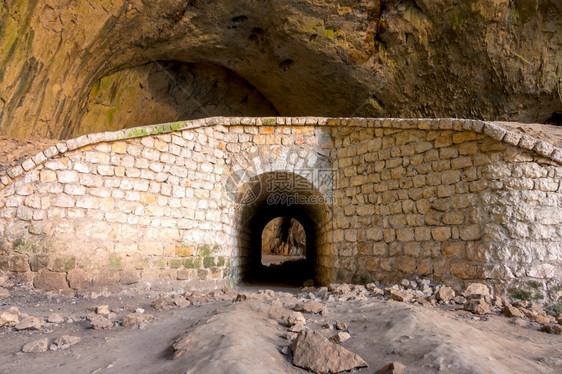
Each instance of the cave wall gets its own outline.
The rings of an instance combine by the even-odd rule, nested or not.
[[[543,122],[562,110],[562,6],[558,0],[413,0],[397,1],[363,0],[359,1],[285,0],[222,2],[171,0],[75,0],[4,0],[0,7],[0,134],[18,137],[70,138],[85,133],[172,120],[181,120],[212,115],[299,115],[393,117],[444,117]]]
[[[275,214],[299,207],[315,236],[315,247],[306,250],[314,253],[315,276],[320,283],[381,281],[390,282],[417,276],[438,280],[459,289],[474,281],[488,283],[501,293],[512,285],[533,281],[544,286],[545,294],[562,283],[562,183],[562,149],[542,140],[510,131],[490,122],[445,119],[431,120],[291,118],[243,118],[214,118],[86,135],[54,145],[0,175],[0,269],[21,281],[52,291],[137,282],[177,282],[194,288],[219,286],[241,278],[253,265],[252,228],[259,227],[259,238],[273,208]],[[272,190],[264,178],[259,184],[250,181],[272,173],[287,177],[295,174],[298,184],[283,184],[282,190]],[[271,201],[270,197],[296,199]],[[246,172],[236,180],[237,171]]]

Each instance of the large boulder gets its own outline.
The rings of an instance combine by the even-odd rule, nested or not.
[[[301,331],[292,346],[294,365],[298,366],[316,373],[337,373],[354,369],[368,366],[366,362],[358,355],[338,345],[331,342],[317,332],[307,329]]]

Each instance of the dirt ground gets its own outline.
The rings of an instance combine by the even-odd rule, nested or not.
[[[11,297],[0,300],[0,313],[16,306],[19,311],[43,320],[53,313],[59,314],[66,321],[58,324],[45,323],[42,329],[18,331],[10,327],[0,327],[0,373],[274,373],[305,373],[309,371],[293,366],[291,354],[282,354],[281,348],[288,346],[286,318],[271,314],[276,305],[289,312],[297,303],[318,299],[326,309],[320,314],[303,313],[307,327],[329,338],[337,332],[334,327],[336,321],[345,323],[352,338],[340,345],[362,357],[370,366],[353,371],[357,373],[374,373],[389,363],[397,361],[405,365],[408,373],[562,373],[562,336],[541,332],[537,324],[493,314],[477,316],[452,304],[426,306],[390,300],[382,296],[334,296],[319,298],[309,290],[303,293],[300,288],[275,288],[271,291],[264,291],[264,287],[247,285],[228,292],[201,297],[189,306],[180,307],[171,305],[167,310],[156,310],[150,304],[161,295],[152,291],[125,290],[111,295],[90,294],[75,298],[45,294],[25,288],[11,289]],[[82,340],[68,349],[24,354],[21,347],[27,343],[45,337],[50,341],[63,335],[79,336]],[[101,305],[109,305],[115,323],[109,330],[93,330],[85,317]],[[123,316],[139,308],[154,316],[154,320],[129,327],[119,326]],[[180,337],[187,338],[187,350],[177,359],[172,359],[174,354],[173,344]]]

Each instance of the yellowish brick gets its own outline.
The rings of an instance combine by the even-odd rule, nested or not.
[[[55,172],[51,170],[44,170],[40,172],[40,178],[41,182],[54,182],[57,180],[57,176]]]
[[[477,138],[477,134],[474,132],[470,131],[468,132],[455,132],[453,135],[453,143],[458,144],[474,140]]]
[[[127,143],[123,141],[120,141],[112,143],[111,150],[113,153],[120,154],[125,154],[127,150]]]
[[[434,240],[441,241],[445,241],[451,238],[451,228],[447,226],[443,227],[435,227],[431,229],[431,233]]]

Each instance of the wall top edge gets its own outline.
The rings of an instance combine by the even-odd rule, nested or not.
[[[511,130],[506,124],[516,125],[512,122],[488,121],[452,118],[417,118],[413,119],[391,118],[362,118],[358,117],[344,118],[312,117],[211,117],[199,119],[150,125],[119,130],[111,132],[94,133],[63,141],[44,150],[29,158],[22,160],[0,177],[0,189],[10,184],[21,175],[50,159],[62,154],[87,146],[103,142],[111,142],[149,136],[155,136],[170,133],[207,127],[220,126],[226,127],[241,126],[301,126],[324,127],[371,128],[437,130],[470,131],[484,134],[498,141],[523,149],[531,151],[562,165],[562,149],[547,139],[539,139],[529,135]],[[532,127],[549,126],[534,123]]]

